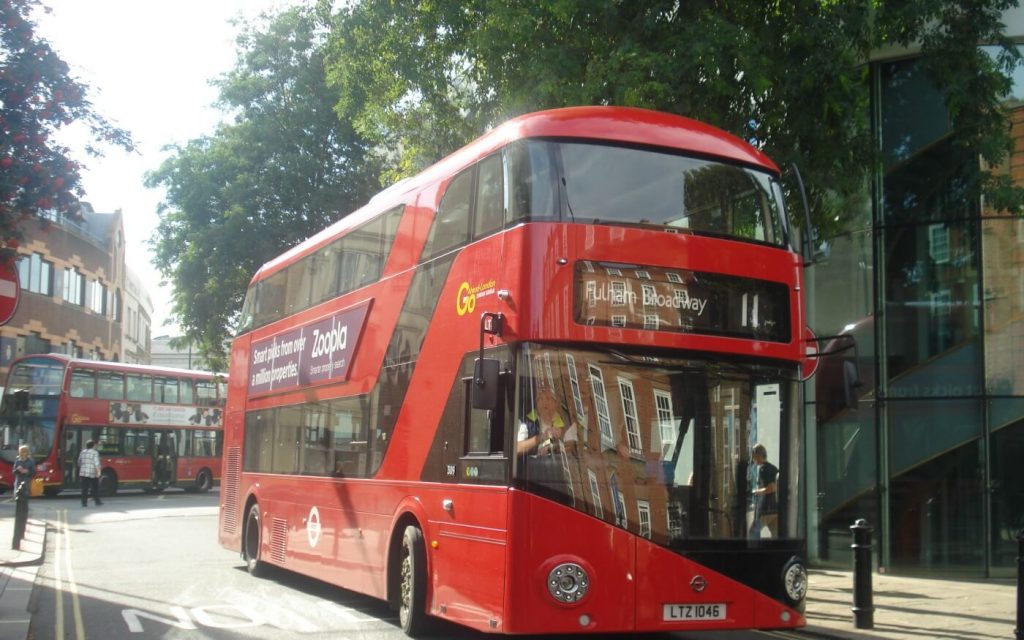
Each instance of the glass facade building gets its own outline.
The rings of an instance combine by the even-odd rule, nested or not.
[[[967,180],[979,167],[979,157],[958,150],[950,141],[949,122],[942,98],[913,57],[872,62],[873,110],[872,123],[884,160],[859,210],[850,212],[827,240],[828,257],[808,269],[809,322],[819,335],[853,334],[857,351],[825,359],[807,388],[809,550],[818,564],[850,567],[851,524],[863,517],[873,526],[877,567],[887,571],[948,576],[1009,577],[1016,574],[1016,533],[1024,528],[1024,220],[987,208],[983,200],[968,195]],[[1014,123],[1015,152],[1003,170],[1024,184],[1024,76],[1005,105]],[[860,380],[854,409],[837,399],[843,358],[857,361]]]

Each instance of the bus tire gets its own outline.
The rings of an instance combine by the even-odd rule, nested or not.
[[[266,564],[259,560],[261,537],[261,527],[259,505],[254,503],[248,513],[242,539],[242,554],[248,573],[255,577],[263,577],[266,573]]]
[[[99,487],[98,491],[100,496],[105,497],[110,497],[116,495],[118,488],[118,481],[117,477],[113,471],[106,469],[101,474],[99,481]]]
[[[405,528],[401,545],[397,570],[399,571],[399,619],[402,630],[410,637],[419,637],[428,631],[429,623],[426,607],[426,552],[422,531],[416,526],[410,525]]]
[[[202,493],[206,493],[212,488],[213,484],[212,474],[209,469],[205,469],[200,470],[196,477],[193,490]]]
[[[60,487],[44,487],[43,495],[47,497],[52,497],[57,495],[61,492],[62,488]]]

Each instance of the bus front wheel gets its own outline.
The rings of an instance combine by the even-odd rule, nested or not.
[[[116,475],[109,469],[103,471],[99,480],[99,494],[104,497],[114,496],[117,492],[118,481]]]
[[[400,573],[399,580],[399,617],[402,630],[409,636],[414,637],[421,635],[427,631],[428,623],[426,609],[426,554],[423,535],[418,527],[410,525],[405,528],[400,553],[398,569]]]
[[[254,577],[262,577],[265,573],[265,563],[259,560],[261,531],[259,504],[253,504],[248,513],[242,541],[242,552],[247,571]]]

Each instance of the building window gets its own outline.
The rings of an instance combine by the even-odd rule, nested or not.
[[[106,315],[106,304],[107,288],[98,280],[92,283],[89,308],[95,313],[102,315]]]
[[[602,446],[606,448],[614,448],[615,441],[611,421],[602,371],[597,366],[589,365],[589,375],[593,400],[595,404],[596,414],[601,435]]]
[[[25,355],[38,354],[43,354],[50,353],[50,342],[44,339],[40,333],[36,332],[30,332],[25,339]]]
[[[651,532],[651,516],[650,503],[646,501],[640,500],[637,503],[638,510],[639,534],[642,537],[650,539],[652,537]]]
[[[17,264],[19,274],[20,286],[24,290],[45,295],[53,295],[53,264],[47,261],[39,254],[34,253],[20,259]]]
[[[929,226],[928,230],[929,248],[930,257],[938,264],[949,263],[949,230],[945,224],[935,224]]]
[[[85,281],[83,275],[74,267],[64,269],[64,277],[62,297],[64,301],[82,306],[85,306]]]
[[[603,505],[597,476],[594,471],[588,469],[587,471],[591,495],[594,508],[594,513],[598,518],[603,519],[604,517]]]
[[[618,378],[618,382],[630,453],[635,457],[643,457],[643,447],[640,430],[640,425],[634,389],[632,381],[624,378]]]

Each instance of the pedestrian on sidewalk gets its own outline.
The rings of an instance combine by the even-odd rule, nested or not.
[[[13,464],[14,482],[14,494],[18,495],[19,488],[24,484],[29,483],[23,490],[26,500],[30,494],[31,480],[35,476],[36,466],[34,459],[30,455],[30,451],[28,445],[21,445],[18,450],[18,455]]]
[[[86,443],[86,447],[80,452],[77,462],[81,487],[81,503],[83,507],[87,506],[90,491],[97,506],[103,505],[99,495],[100,457],[96,450],[94,441],[90,439]]]
[[[18,455],[12,466],[14,477],[13,486],[16,506],[15,511],[15,522],[12,541],[12,550],[18,550],[23,539],[28,516],[28,502],[31,491],[31,483],[36,471],[35,460],[31,457],[28,445],[21,445],[18,450]]]

